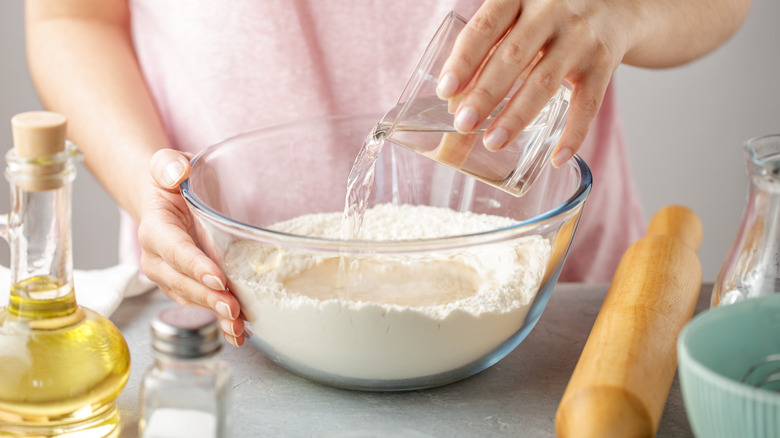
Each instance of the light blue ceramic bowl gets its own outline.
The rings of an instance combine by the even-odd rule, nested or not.
[[[703,438],[780,438],[780,388],[780,383],[759,388],[741,382],[754,364],[761,362],[767,356],[780,353],[780,293],[707,310],[696,316],[685,328],[678,339],[679,376],[686,410],[695,436]],[[750,378],[758,379],[772,372],[780,372],[780,362],[759,368]]]

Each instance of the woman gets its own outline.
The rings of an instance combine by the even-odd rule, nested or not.
[[[265,125],[329,114],[383,112],[395,102],[413,66],[441,19],[451,9],[470,19],[440,78],[439,96],[448,97],[462,92],[484,60],[488,60],[457,109],[456,128],[466,133],[483,120],[523,70],[530,69],[529,76],[504,113],[489,127],[484,146],[495,150],[515,136],[565,80],[574,85],[568,124],[551,160],[558,167],[579,151],[593,171],[595,182],[562,276],[563,281],[608,281],[626,247],[641,235],[643,226],[639,200],[629,174],[625,148],[610,80],[620,63],[652,68],[670,67],[689,62],[715,49],[736,31],[747,15],[751,0],[455,0],[371,2],[340,2],[305,0],[223,2],[159,0],[27,0],[27,30],[30,71],[45,107],[68,116],[70,137],[83,149],[87,165],[122,208],[122,259],[140,260],[144,273],[175,301],[212,307],[219,315],[226,340],[240,346],[244,339],[239,302],[225,289],[226,275],[194,244],[188,211],[176,187],[189,175],[187,155],[232,135]]]

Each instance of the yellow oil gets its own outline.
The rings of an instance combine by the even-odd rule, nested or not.
[[[114,402],[129,378],[130,360],[128,347],[119,330],[106,318],[86,308],[77,306],[72,289],[65,291],[62,297],[50,299],[35,299],[30,297],[53,293],[62,294],[62,287],[51,277],[37,277],[13,286],[8,307],[0,308],[0,436],[70,436],[82,438],[113,436],[118,435],[119,414]]]

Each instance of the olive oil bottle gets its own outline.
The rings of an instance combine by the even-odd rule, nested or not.
[[[11,186],[11,210],[7,217],[0,218],[11,250],[11,290],[7,306],[0,308],[0,436],[73,437],[81,438],[119,436],[119,414],[115,401],[127,381],[130,370],[130,358],[126,342],[117,328],[106,318],[76,303],[72,274],[71,229],[71,192],[75,169],[74,160],[81,157],[77,149],[65,141],[66,118],[52,112],[29,112],[16,115],[12,120],[14,147],[6,155],[7,166],[5,175]]]

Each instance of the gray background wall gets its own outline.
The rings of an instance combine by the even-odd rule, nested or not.
[[[704,240],[699,254],[703,265],[705,281],[713,281],[737,230],[747,194],[747,180],[741,147],[744,140],[754,136],[780,132],[780,20],[780,0],[754,0],[753,7],[746,23],[735,37],[709,56],[688,65],[674,69],[653,71],[621,66],[615,77],[632,164],[647,217],[663,205],[677,203],[692,207],[702,219],[705,231]],[[74,264],[77,269],[104,268],[117,263],[118,210],[112,200],[84,167],[80,166],[81,171],[74,185]],[[25,60],[23,37],[23,2],[19,0],[0,0],[0,150],[4,151],[11,147],[10,119],[15,113],[41,108],[28,76]],[[8,211],[8,185],[4,179],[0,185],[0,212]],[[8,264],[8,246],[0,243],[0,263]]]

